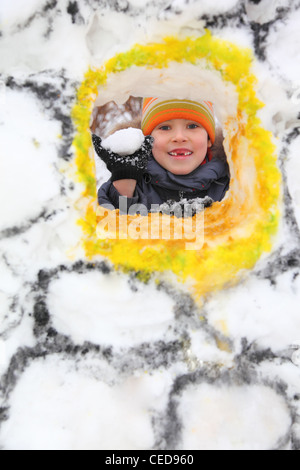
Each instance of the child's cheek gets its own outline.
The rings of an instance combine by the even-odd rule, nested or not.
[[[152,153],[155,159],[159,157],[162,152],[162,147],[158,140],[156,139],[155,138],[152,149]]]
[[[164,149],[154,143],[153,146],[152,150],[152,154],[155,160],[164,168],[166,168],[166,157],[167,159],[166,151],[164,151]]]

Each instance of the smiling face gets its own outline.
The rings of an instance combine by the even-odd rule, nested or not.
[[[208,137],[208,133],[199,123],[184,119],[173,119],[164,122],[155,127],[151,134],[154,139],[152,152],[155,159],[162,167],[176,175],[187,175],[196,169],[204,161],[208,148],[212,145]]]

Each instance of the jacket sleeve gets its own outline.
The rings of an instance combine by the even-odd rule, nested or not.
[[[211,179],[211,183],[207,189],[207,195],[215,201],[221,201],[224,197],[229,188],[230,180],[230,172],[228,163],[217,158],[213,158],[210,162],[205,165],[207,171],[206,176]]]
[[[127,213],[129,208],[134,204],[139,203],[139,198],[136,194],[132,198],[128,198],[125,196],[121,196],[120,194],[110,180],[103,184],[98,191],[98,201],[99,205],[111,209],[120,209],[120,213]]]
[[[203,166],[203,175],[208,181],[208,186],[212,181],[216,181],[225,177],[229,177],[230,176],[229,167],[228,163],[219,159],[215,157],[209,162],[207,163]]]

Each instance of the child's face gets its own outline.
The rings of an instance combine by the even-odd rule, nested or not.
[[[152,152],[155,159],[162,167],[176,175],[185,175],[190,173],[198,167],[202,163],[206,156],[208,147],[211,147],[211,143],[208,137],[207,131],[199,124],[193,121],[182,119],[173,119],[160,124],[153,130],[151,135],[154,137],[154,142]]]

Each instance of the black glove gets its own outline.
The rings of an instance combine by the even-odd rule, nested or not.
[[[92,139],[95,150],[97,154],[105,163],[108,169],[112,174],[111,180],[114,181],[122,179],[133,179],[137,180],[140,179],[147,168],[148,160],[151,153],[154,139],[150,136],[146,136],[144,141],[140,148],[136,152],[131,155],[122,156],[115,153],[102,147],[101,143],[103,139],[92,133]]]

